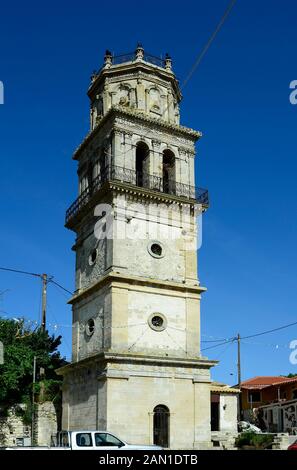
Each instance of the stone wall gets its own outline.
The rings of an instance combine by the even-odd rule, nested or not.
[[[225,432],[234,433],[236,436],[238,431],[237,428],[237,424],[238,402],[238,397],[236,394],[224,393],[220,394],[220,409],[219,413],[220,419],[220,430]]]
[[[31,425],[25,425],[22,419],[18,414],[15,408],[11,408],[8,412],[8,416],[0,418],[0,446],[14,446],[31,445]],[[36,445],[41,446],[49,446],[51,443],[51,436],[57,433],[57,415],[56,410],[52,402],[46,402],[36,406],[34,432],[34,440]],[[24,409],[25,405],[19,405],[20,408]]]
[[[46,446],[51,444],[51,436],[56,435],[57,431],[57,413],[55,407],[52,402],[46,402],[37,406],[35,425],[35,438],[37,445],[42,446]]]
[[[89,369],[86,365],[73,368],[71,373],[64,375],[63,398],[63,429],[73,430],[78,428],[108,430],[124,440],[136,444],[152,444],[154,432],[153,428],[154,408],[158,405],[166,406],[169,410],[170,416],[170,427],[169,432],[171,449],[180,449],[207,448],[211,447],[210,426],[210,376],[208,367],[200,366],[199,362],[190,362],[184,366],[154,363],[146,364],[145,359],[137,364],[125,357],[122,363],[112,363],[94,366],[90,360]]]

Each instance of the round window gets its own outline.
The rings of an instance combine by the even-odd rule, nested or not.
[[[90,336],[92,336],[94,332],[95,328],[95,323],[93,318],[91,318],[87,321],[86,326],[86,330],[85,330],[87,335]]]
[[[149,325],[153,330],[158,331],[164,331],[167,325],[167,321],[164,315],[163,315],[159,313],[154,313],[149,317],[148,322]]]
[[[164,247],[162,243],[158,241],[153,241],[149,243],[148,247],[148,251],[150,254],[152,256],[156,258],[162,258],[164,255]]]
[[[96,248],[92,250],[89,256],[89,265],[91,265],[95,264],[97,257],[97,255],[98,253]]]

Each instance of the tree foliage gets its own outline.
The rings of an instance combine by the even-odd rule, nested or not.
[[[61,343],[61,336],[55,337],[51,336],[40,328],[34,330],[26,325],[23,320],[9,320],[0,318],[0,339],[4,346],[4,364],[0,365],[0,402],[2,409],[21,403],[31,401],[32,393],[33,365],[35,355],[37,365],[36,370],[38,378],[40,368],[44,368],[44,377],[41,378],[48,384],[49,389],[54,388],[59,383],[60,379],[55,373],[56,369],[66,364],[65,359],[61,357],[58,347]]]

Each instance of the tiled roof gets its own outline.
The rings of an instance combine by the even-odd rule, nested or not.
[[[241,391],[237,388],[230,387],[230,386],[223,383],[217,382],[215,381],[210,384],[210,388],[211,392],[218,393],[228,393],[239,394],[240,392]]]
[[[280,385],[297,382],[297,377],[289,378],[278,376],[259,376],[252,378],[242,382],[241,387],[241,388],[248,389],[261,389],[266,388],[272,386]]]

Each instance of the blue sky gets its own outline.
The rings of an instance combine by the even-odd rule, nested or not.
[[[296,78],[297,6],[293,0],[248,1],[239,0],[199,67],[183,90],[182,123],[204,132],[198,145],[197,184],[210,190],[211,206],[204,219],[202,248],[199,252],[199,274],[202,284],[209,288],[202,301],[202,340],[233,337],[238,332],[247,335],[296,321],[297,256],[296,251],[297,226],[296,143],[297,107],[289,103],[289,83]],[[176,7],[170,1],[158,2],[153,0],[141,8],[137,1],[106,3],[87,0],[83,2],[15,2],[1,6],[0,31],[0,80],[4,83],[5,102],[0,108],[1,200],[0,265],[39,273],[46,272],[54,275],[56,280],[71,291],[74,284],[74,254],[70,249],[75,237],[63,227],[65,210],[77,195],[76,165],[71,159],[72,153],[87,132],[89,104],[86,94],[91,72],[101,66],[105,48],[117,53],[133,51],[139,40],[151,54],[159,55],[168,51],[172,55],[175,73],[182,83],[226,8],[226,0],[186,1]],[[297,366],[289,363],[289,342],[297,337],[297,327],[247,341],[242,344],[242,378],[297,372]],[[40,283],[38,279],[0,272],[0,290],[7,290],[0,301],[0,310],[10,317],[23,316],[38,321],[40,314]],[[56,333],[63,334],[63,354],[70,356],[71,332],[71,310],[66,304],[67,294],[49,285],[48,320],[51,332],[57,323]],[[208,350],[208,357],[221,360],[213,372],[214,379],[236,382],[236,345]]]

